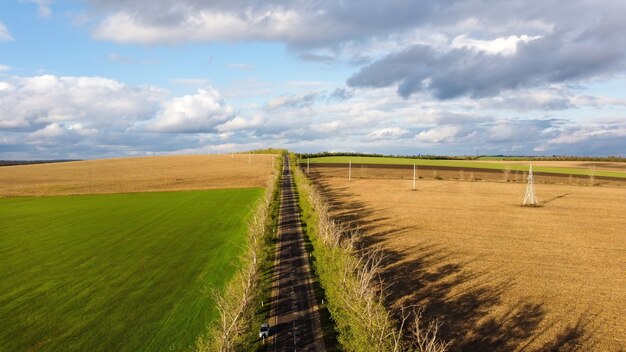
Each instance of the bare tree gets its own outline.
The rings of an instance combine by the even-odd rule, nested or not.
[[[340,310],[342,313],[334,317],[340,332],[340,339],[344,344],[344,348],[351,351],[436,352],[444,352],[449,344],[437,340],[437,330],[441,324],[436,322],[427,324],[425,331],[418,322],[409,332],[405,331],[406,316],[399,323],[384,305],[387,288],[380,275],[384,267],[385,253],[382,247],[359,248],[360,232],[356,229],[341,224],[331,218],[328,204],[317,188],[309,182],[299,169],[295,169],[295,177],[300,195],[308,200],[317,220],[315,232],[317,239],[312,241],[316,251],[325,255],[318,258],[317,263],[322,284],[325,288],[330,305],[335,307],[333,311]],[[343,340],[342,330],[346,326],[350,327],[345,333],[349,335],[347,340]],[[410,337],[407,341],[406,336],[417,336],[417,338]],[[417,320],[422,318],[416,314]]]
[[[247,334],[252,328],[252,321],[260,292],[259,291],[260,273],[264,252],[266,237],[270,235],[270,230],[267,226],[276,183],[280,173],[276,173],[268,183],[266,194],[255,207],[248,222],[248,239],[246,248],[242,257],[242,263],[238,268],[233,279],[222,292],[216,291],[212,292],[216,307],[219,313],[219,319],[207,338],[199,338],[196,344],[196,351],[211,351],[232,352],[241,350]]]
[[[589,168],[590,186],[594,186],[594,181],[596,170],[596,164],[592,164]]]
[[[442,323],[437,320],[433,320],[424,325],[422,322],[423,309],[414,309],[413,312],[414,318],[412,326],[410,328],[410,338],[411,348],[417,352],[444,352],[447,350],[451,343],[450,341],[444,342],[438,336],[439,328],[441,327]]]
[[[511,165],[508,165],[508,163],[502,171],[504,176],[504,182],[509,182],[509,178],[511,171]]]

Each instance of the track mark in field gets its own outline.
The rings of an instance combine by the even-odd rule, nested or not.
[[[553,197],[542,202],[539,202],[543,205],[545,205],[552,202],[556,200],[564,197],[569,195],[571,193],[566,193],[561,195]]]

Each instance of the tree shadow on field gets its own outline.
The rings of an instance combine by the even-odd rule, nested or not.
[[[579,352],[595,350],[594,346],[597,344],[597,334],[590,332],[592,324],[591,315],[587,312],[582,315],[574,325],[570,325],[565,328],[554,338],[545,344],[539,349],[543,351],[574,351]]]
[[[514,302],[503,302],[503,295],[516,283],[511,274],[488,268],[480,272],[467,269],[467,265],[480,258],[462,261],[459,255],[443,245],[423,242],[419,246],[401,250],[384,246],[385,261],[381,276],[388,286],[385,304],[400,318],[400,307],[416,306],[423,309],[422,318],[425,323],[436,319],[443,323],[437,335],[443,340],[451,342],[449,351],[501,351],[524,350],[551,351],[577,351],[590,346],[589,322],[582,320],[589,314],[583,314],[578,324],[564,328],[548,342],[539,347],[535,340],[541,337],[545,340],[546,329],[554,327],[557,322],[549,323],[544,303],[521,298]],[[396,223],[389,217],[377,216],[376,209],[362,202],[353,200],[355,195],[348,187],[332,186],[319,170],[312,168],[309,176],[325,197],[333,218],[350,227],[360,229],[363,235],[359,242],[365,250],[408,232],[419,233],[418,226],[405,226]]]

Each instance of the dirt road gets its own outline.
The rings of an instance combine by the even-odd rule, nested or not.
[[[295,192],[289,159],[285,156],[281,185],[281,203],[273,287],[272,294],[272,305],[268,322],[271,326],[271,334],[266,345],[266,351],[325,351],[318,309],[312,285],[312,273],[307,253],[305,249],[301,222],[299,217],[297,196]]]

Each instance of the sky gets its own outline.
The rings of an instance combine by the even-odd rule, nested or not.
[[[340,151],[409,155],[424,154],[453,155],[545,155],[626,156],[626,3],[622,0],[542,0],[538,1],[484,0],[291,0],[248,1],[244,0],[4,0],[0,2],[0,159],[76,159],[173,154],[224,153],[271,147],[301,152]]]

